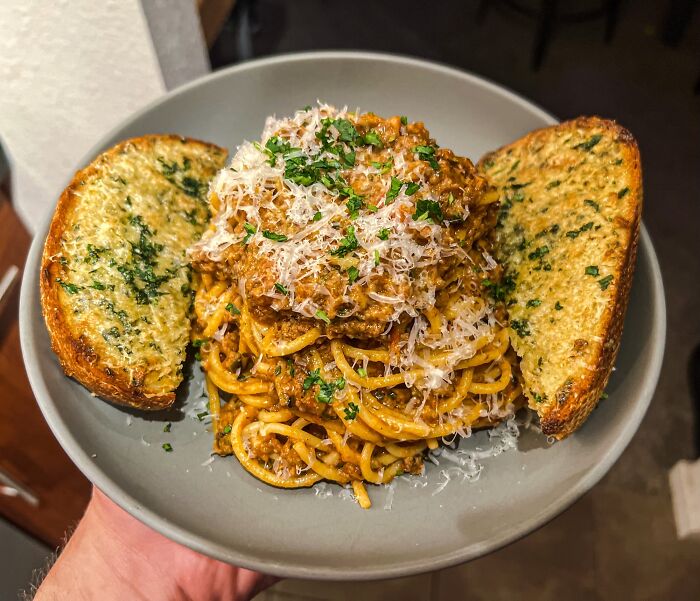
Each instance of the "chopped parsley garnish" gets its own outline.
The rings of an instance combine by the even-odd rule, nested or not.
[[[527,255],[530,260],[534,260],[542,257],[550,252],[548,246],[544,246],[538,247],[532,252]]]
[[[501,283],[495,283],[488,279],[482,280],[481,284],[489,293],[494,300],[502,302],[506,300],[507,296],[513,292],[516,286],[515,281],[512,276],[509,275],[504,277]]]
[[[407,125],[408,121],[408,120],[407,116],[401,116],[400,119],[401,124],[403,125]]]
[[[391,180],[390,188],[386,196],[386,201],[389,202],[393,201],[398,195],[403,184],[401,180],[393,176],[392,175]]]
[[[60,285],[68,294],[73,295],[78,293],[83,287],[64,281],[60,278],[56,278],[56,282],[60,284]]]
[[[412,217],[414,221],[427,220],[436,223],[441,222],[443,219],[442,209],[437,201],[426,199],[421,199],[416,202],[416,210]]]
[[[557,300],[554,306],[555,310],[557,310],[558,311],[563,309],[563,305],[558,301]]]
[[[295,376],[295,366],[293,361],[291,358],[287,358],[286,360],[288,367],[290,376],[293,377]]]
[[[575,239],[580,233],[580,231],[578,230],[571,230],[566,233],[566,236],[572,239]]]
[[[377,132],[372,130],[366,133],[363,138],[365,144],[375,146],[380,148],[383,147],[383,142]]]
[[[310,389],[314,385],[320,381],[321,382],[320,369],[316,369],[309,372],[303,382],[302,386],[305,391]]]
[[[367,374],[368,376],[366,369],[362,367],[361,367],[357,369],[357,371],[358,375],[362,378],[367,378]]]
[[[93,264],[96,263],[102,253],[106,252],[109,249],[105,248],[97,247],[92,244],[87,244],[87,251],[88,253],[84,260],[87,263]]]
[[[378,170],[382,174],[386,173],[392,168],[393,164],[393,158],[383,163],[375,161],[371,162],[371,166]]]
[[[593,276],[597,276],[599,275],[599,271],[598,266],[587,266],[585,269],[585,274],[588,275]]]
[[[529,323],[527,319],[517,320],[515,319],[510,321],[510,327],[522,338],[531,334],[529,327]]]
[[[239,309],[232,303],[228,303],[225,307],[225,309],[229,312],[234,315],[238,315],[241,313]]]
[[[559,180],[554,180],[546,184],[545,188],[548,190],[553,189],[551,188],[558,187],[561,183],[561,181]]]
[[[356,219],[359,215],[359,210],[364,207],[364,203],[361,196],[353,194],[346,203],[347,208],[351,219]]]
[[[406,182],[406,186],[405,193],[408,197],[414,194],[420,189],[421,185],[417,183],[411,182]]]
[[[273,136],[266,142],[264,152],[270,156],[269,164],[275,167],[277,155],[282,154],[283,156],[293,150],[297,151],[300,149],[293,149],[288,141],[283,140],[277,136]]]
[[[356,419],[360,409],[358,405],[353,402],[349,402],[347,407],[344,410],[344,415],[346,420],[351,421]]]
[[[163,432],[168,433],[171,431],[171,423],[169,422],[165,424],[163,428]]]
[[[544,395],[538,393],[531,390],[530,392],[532,395],[536,403],[540,403],[542,402],[547,398],[546,395],[542,396]]]
[[[627,195],[629,192],[630,191],[628,187],[626,187],[618,191],[617,195],[618,199],[620,199]]]
[[[574,145],[573,148],[585,151],[590,151],[600,142],[602,138],[602,134],[596,134],[590,137],[587,141]]]
[[[106,286],[101,282],[97,280],[93,280],[93,284],[88,287],[101,291],[106,289]]]
[[[599,204],[594,201],[590,199],[586,199],[585,198],[584,203],[585,204],[592,207],[598,213],[600,209]]]
[[[322,213],[319,211],[317,211],[314,215],[312,219],[312,221],[316,222],[322,219]]]
[[[243,228],[244,226],[244,229],[247,233],[243,239],[243,244],[248,244],[250,240],[251,237],[255,234],[257,230],[256,227],[251,224],[247,222],[245,222]]]
[[[337,390],[342,390],[345,386],[345,379],[341,377],[334,381],[330,382],[325,382],[320,374],[320,368],[309,372],[303,382],[302,387],[304,391],[308,391],[313,386],[317,384],[319,385],[319,391],[316,397],[317,401],[323,403],[327,404],[332,402],[334,392]]]
[[[356,266],[352,266],[347,269],[347,271],[349,284],[352,284],[358,279],[359,275],[359,271]]]
[[[203,411],[196,414],[197,419],[201,422],[202,421],[209,415],[209,412],[207,411]]]
[[[390,228],[382,228],[377,235],[378,238],[382,240],[388,240],[390,232]]]
[[[262,234],[264,238],[279,242],[284,242],[288,241],[288,237],[284,234],[280,234],[266,230],[263,230]]]
[[[274,374],[275,376],[279,376],[281,373],[282,369],[281,364],[277,364],[276,368],[275,366]]]
[[[439,170],[439,165],[435,157],[436,148],[432,146],[419,145],[413,148],[413,152],[417,154],[420,160],[427,161],[435,171]]]
[[[358,241],[355,235],[355,231],[354,226],[348,226],[345,237],[341,239],[339,247],[329,253],[333,256],[343,257],[358,248]]]
[[[600,397],[599,400],[605,400],[609,397],[608,393],[604,392],[603,392]]]
[[[379,266],[380,262],[380,254],[378,249],[375,249],[373,253],[374,263],[375,266]]]
[[[612,281],[613,281],[614,277],[613,275],[608,275],[598,280],[601,290],[606,290],[609,286]]]
[[[289,291],[285,286],[278,282],[277,281],[274,285],[275,289],[280,293],[284,295],[289,295]]]
[[[325,404],[329,404],[332,402],[334,393],[337,390],[342,390],[345,386],[345,379],[341,377],[332,382],[326,382],[322,380],[319,383],[319,391],[316,397],[317,401]]]
[[[232,426],[233,425],[229,424],[228,425],[224,427],[223,432],[225,434],[230,434],[232,430]]]
[[[537,307],[541,305],[541,300],[539,299],[531,299],[527,301],[526,306],[528,308],[532,308]]]
[[[327,324],[330,324],[330,319],[326,313],[326,312],[320,309],[318,309],[315,314],[316,318],[320,319],[322,321]]]
[[[162,445],[162,449],[166,452],[172,452],[173,450],[173,448],[171,444],[169,443],[163,443]]]

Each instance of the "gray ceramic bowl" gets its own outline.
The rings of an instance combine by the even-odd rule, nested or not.
[[[449,566],[480,556],[532,531],[573,503],[605,474],[628,444],[649,405],[658,377],[665,340],[665,311],[661,277],[652,244],[643,229],[637,267],[617,369],[608,387],[609,397],[574,436],[550,447],[535,431],[524,431],[516,449],[485,460],[482,475],[476,482],[454,481],[434,495],[446,466],[428,466],[426,487],[414,487],[403,478],[395,488],[391,510],[384,509],[390,491],[372,488],[375,506],[367,512],[335,495],[324,499],[312,490],[282,491],[266,486],[245,473],[234,458],[218,459],[205,466],[212,440],[206,425],[181,412],[157,416],[129,413],[92,397],[84,388],[64,376],[50,348],[39,305],[38,273],[45,228],[34,241],[25,271],[21,301],[22,346],[31,384],[45,417],[62,446],[86,476],[131,514],[174,540],[222,560],[277,575],[329,579],[367,579],[400,576]],[[551,116],[522,98],[477,77],[445,67],[411,59],[376,54],[328,52],[277,57],[248,63],[217,73],[174,91],[128,120],[99,143],[84,161],[123,138],[158,132],[176,133],[208,140],[234,149],[243,139],[257,139],[267,114],[286,114],[317,99],[388,115],[403,114],[425,123],[439,143],[473,159],[537,127],[556,122]],[[201,402],[197,378],[184,389],[180,407],[189,412]],[[461,443],[468,450],[487,445],[487,435],[482,433]],[[169,441],[175,450],[167,455],[160,446]],[[163,433],[163,420],[172,422],[172,433]]]

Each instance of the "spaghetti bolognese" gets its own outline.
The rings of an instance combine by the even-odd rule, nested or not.
[[[385,120],[371,113],[353,113],[320,103],[285,118],[267,120],[260,142],[244,143],[212,183],[209,199],[212,218],[209,230],[189,252],[195,271],[193,341],[203,362],[215,435],[214,450],[221,455],[234,454],[245,469],[265,483],[284,488],[307,487],[323,479],[351,487],[360,506],[371,506],[365,483],[383,484],[404,473],[421,473],[425,452],[451,436],[468,436],[474,428],[491,426],[510,416],[523,403],[515,359],[509,344],[504,308],[498,305],[501,271],[490,255],[489,233],[496,225],[498,196],[469,160],[437,146],[422,123],[397,116]]]

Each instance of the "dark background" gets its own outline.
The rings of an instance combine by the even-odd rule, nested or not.
[[[541,7],[559,5],[559,14],[599,7],[605,3],[587,0],[520,0],[517,4],[534,9],[528,17],[505,0],[478,1],[259,0],[240,3],[210,53],[214,69],[247,58],[286,52],[325,49],[361,49],[406,54],[456,66],[495,81],[527,97],[561,119],[592,113],[615,119],[633,132],[641,148],[645,192],[643,217],[658,254],[666,288],[668,331],[666,354],[659,387],[646,418],[627,451],[600,484],[560,517],[529,537],[487,557],[445,572],[432,596],[440,599],[460,590],[457,598],[480,599],[700,599],[700,542],[676,540],[667,472],[679,459],[695,459],[700,452],[697,442],[697,347],[700,342],[700,96],[697,89],[700,76],[700,6],[693,0],[607,2],[608,8],[618,5],[616,26],[611,27],[605,15],[566,21],[558,18],[544,37],[548,43],[538,70],[532,68]]]

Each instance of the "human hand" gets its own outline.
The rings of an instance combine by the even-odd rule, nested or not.
[[[94,488],[92,497],[82,520],[37,592],[35,601],[89,600],[112,601],[246,601],[275,582],[275,578],[224,563],[207,557],[166,538],[135,519]]]

